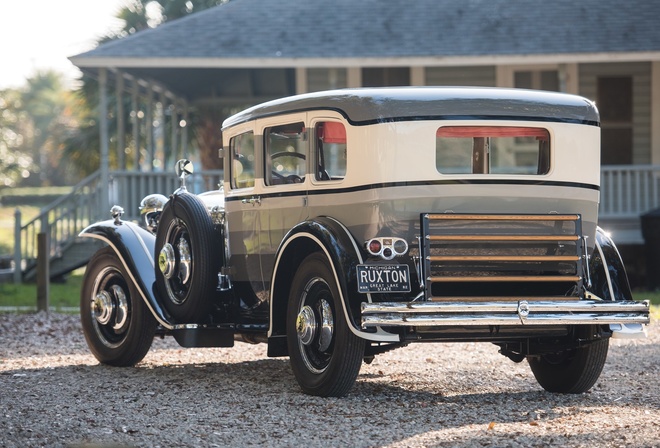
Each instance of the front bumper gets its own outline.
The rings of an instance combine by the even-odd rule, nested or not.
[[[381,326],[420,327],[471,326],[488,325],[516,326],[523,325],[585,325],[618,324],[646,324],[650,322],[650,305],[648,301],[638,302],[633,301],[615,302],[592,300],[548,301],[519,300],[506,302],[398,302],[362,303],[362,328],[368,328]]]

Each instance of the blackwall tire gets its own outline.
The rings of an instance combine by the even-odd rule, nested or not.
[[[81,291],[81,322],[85,338],[92,353],[101,363],[114,366],[132,366],[141,361],[150,349],[155,333],[157,323],[128,276],[119,258],[111,248],[105,248],[98,251],[88,263]]]
[[[528,362],[537,382],[547,391],[556,393],[577,394],[586,392],[596,383],[603,369],[607,356],[609,344],[609,339],[600,339],[581,347],[556,354],[549,354],[536,357],[529,357]]]
[[[207,320],[218,281],[218,272],[221,249],[216,243],[213,223],[203,203],[193,195],[184,193],[172,196],[163,209],[158,226],[155,251],[156,267],[156,289],[164,307],[178,323],[199,323]],[[169,265],[164,259],[164,252],[169,253]],[[164,262],[167,266],[163,267]]]
[[[304,392],[311,395],[327,397],[337,397],[346,395],[352,387],[358,375],[364,354],[365,341],[352,333],[346,321],[336,281],[326,258],[321,253],[314,253],[303,260],[293,279],[287,312],[287,340],[291,366],[297,381]]]

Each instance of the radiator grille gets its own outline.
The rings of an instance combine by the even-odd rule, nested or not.
[[[546,300],[575,299],[582,286],[583,241],[580,216],[551,214],[543,215],[422,214],[421,223],[423,231],[422,246],[427,299],[440,301],[465,300],[509,300],[520,297]]]

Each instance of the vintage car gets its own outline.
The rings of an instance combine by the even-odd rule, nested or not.
[[[500,353],[516,363],[526,359],[539,384],[549,392],[580,393],[589,390],[598,379],[607,356],[609,337],[644,337],[644,324],[649,322],[649,303],[634,301],[621,258],[609,235],[598,227],[600,138],[599,115],[593,102],[574,95],[513,89],[413,87],[409,88],[349,89],[300,95],[261,104],[230,117],[223,123],[224,182],[218,190],[196,195],[188,193],[184,182],[193,165],[184,159],[176,164],[182,186],[167,197],[157,192],[144,198],[140,206],[144,222],[140,225],[121,220],[122,207],[113,206],[112,219],[88,226],[81,234],[108,243],[89,261],[81,294],[81,320],[89,348],[101,363],[119,366],[134,365],[146,356],[155,335],[171,335],[184,347],[230,347],[235,340],[267,344],[268,357],[289,356],[294,376],[305,393],[322,396],[344,396],[356,381],[362,362],[372,362],[374,356],[413,342],[488,341],[500,347]]]

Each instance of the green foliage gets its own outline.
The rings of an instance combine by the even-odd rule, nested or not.
[[[0,92],[0,187],[20,185],[63,185],[77,182],[78,178],[74,176],[62,157],[62,143],[78,124],[77,111],[72,93],[64,86],[62,75],[52,71],[43,71],[27,80],[25,87],[18,89],[8,89]]]
[[[9,89],[0,91],[0,188],[14,186],[23,178],[29,176],[30,171],[34,169],[32,154],[28,150],[26,142],[27,129],[25,124],[26,114],[23,108],[21,94],[18,90]]]

